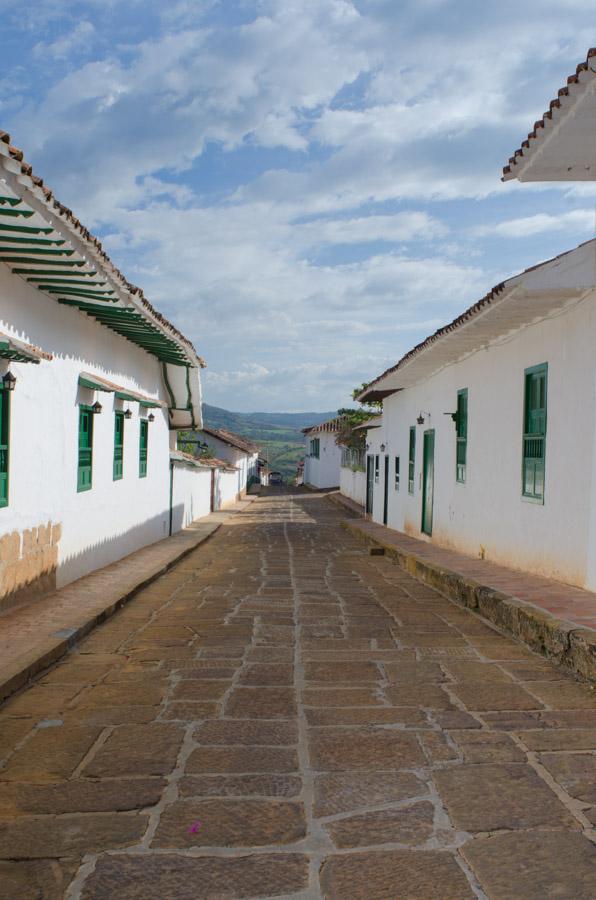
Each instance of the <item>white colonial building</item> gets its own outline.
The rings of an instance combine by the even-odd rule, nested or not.
[[[341,428],[341,418],[336,418],[302,430],[306,441],[303,477],[303,484],[318,489],[339,488],[342,448],[335,442]]]
[[[591,241],[502,283],[454,321],[418,345],[368,386],[359,399],[384,399],[382,426],[368,432],[368,511],[377,522],[444,546],[589,588],[596,588],[596,271],[596,241]]]
[[[259,447],[248,439],[225,429],[217,429],[204,426],[199,435],[216,457],[226,461],[237,471],[234,499],[238,499],[245,495],[249,487],[259,479]]]
[[[190,341],[152,307],[140,290],[127,282],[103,251],[100,244],[36,177],[4,133],[0,133],[0,608],[72,580],[178,530],[211,509],[211,471],[207,468],[191,470],[175,453],[177,429],[201,428],[201,361]]]

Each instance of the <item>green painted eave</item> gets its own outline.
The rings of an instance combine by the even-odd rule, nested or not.
[[[40,358],[34,354],[20,349],[13,346],[10,341],[0,340],[0,358],[8,359],[14,361],[19,362],[39,364]]]
[[[104,307],[97,304],[92,304],[73,298],[62,297],[58,300],[61,304],[72,305],[91,316],[104,325],[153,355],[162,361],[178,365],[190,365],[182,349],[174,342],[148,321],[142,314],[135,310],[110,306]]]

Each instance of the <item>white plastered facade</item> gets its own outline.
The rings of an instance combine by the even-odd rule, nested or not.
[[[316,430],[306,434],[306,441],[304,467],[304,484],[319,489],[325,489],[339,486],[340,480],[341,456],[341,447],[336,444],[336,432],[330,432]],[[314,438],[319,440],[319,457],[311,455],[311,442]]]
[[[589,242],[571,253],[507,283],[512,310],[488,308],[483,328],[487,331],[492,317],[501,332],[473,351],[466,343],[466,326],[442,337],[407,364],[377,381],[380,388],[392,384],[398,391],[385,398],[382,426],[367,432],[367,454],[379,457],[379,479],[373,486],[373,519],[381,524],[384,510],[384,456],[389,456],[387,526],[439,545],[595,590],[596,586],[596,289],[585,289],[586,279],[594,286],[595,243]],[[544,503],[522,496],[522,442],[525,370],[544,363],[548,364],[547,415]],[[434,429],[434,483],[432,537],[422,534],[423,432]],[[468,389],[467,463],[465,484],[456,482],[456,430],[450,414],[456,410],[458,390]],[[515,320],[515,301],[534,303],[536,310],[546,310],[545,294],[551,294],[551,312],[512,328],[506,324]],[[416,429],[414,491],[408,492],[409,427]],[[395,457],[400,457],[400,488],[395,488]],[[465,351],[460,356],[449,347],[457,341]],[[433,358],[443,360],[431,373]]]
[[[164,385],[162,365],[158,359],[76,309],[60,305],[0,265],[0,331],[37,346],[54,357],[37,365],[0,359],[0,378],[9,368],[18,380],[10,398],[9,503],[0,510],[0,536],[18,535],[20,557],[10,563],[22,564],[26,546],[39,539],[39,526],[55,525],[57,552],[55,582],[58,587],[169,534],[170,492],[168,393]],[[96,400],[102,404],[102,413],[93,417],[93,450],[92,489],[77,492],[79,405],[92,405]],[[192,489],[176,495],[172,516],[174,530],[188,524],[192,509],[202,515],[209,511],[210,493],[209,482],[197,473]],[[144,408],[137,402],[117,399],[115,393],[80,387],[77,380],[84,371],[163,402],[163,408]],[[130,409],[133,416],[124,422],[123,479],[113,480],[114,430],[115,411]],[[146,477],[139,477],[139,421],[152,413],[156,419],[148,425],[148,457]],[[13,570],[10,579],[0,585],[0,597],[16,589]]]

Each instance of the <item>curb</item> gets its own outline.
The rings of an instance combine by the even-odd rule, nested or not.
[[[511,595],[469,579],[455,571],[437,565],[366,534],[356,522],[344,521],[342,526],[370,546],[383,548],[386,555],[395,561],[404,571],[435,589],[451,600],[488,620],[508,635],[516,638],[533,650],[561,665],[585,680],[596,681],[596,631],[574,626],[570,623],[550,615]]]
[[[110,618],[138,593],[165,574],[174,566],[213,536],[223,525],[227,517],[241,510],[222,510],[210,515],[218,515],[221,520],[201,524],[212,526],[208,533],[203,533],[191,544],[186,543],[174,556],[157,569],[153,569],[147,577],[141,579],[119,597],[74,627],[50,635],[27,654],[23,654],[12,667],[13,671],[8,674],[0,674],[0,703],[25,686],[39,674],[64,656],[95,628]],[[242,502],[246,503],[256,499],[256,495],[244,498]],[[174,540],[183,536],[186,529],[173,536]],[[99,569],[85,577],[93,576]],[[146,550],[150,545],[139,550]]]

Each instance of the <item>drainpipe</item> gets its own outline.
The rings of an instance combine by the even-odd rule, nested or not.
[[[173,484],[174,462],[171,458],[170,461],[170,477],[169,500],[169,536],[173,535],[172,534],[173,520]]]

